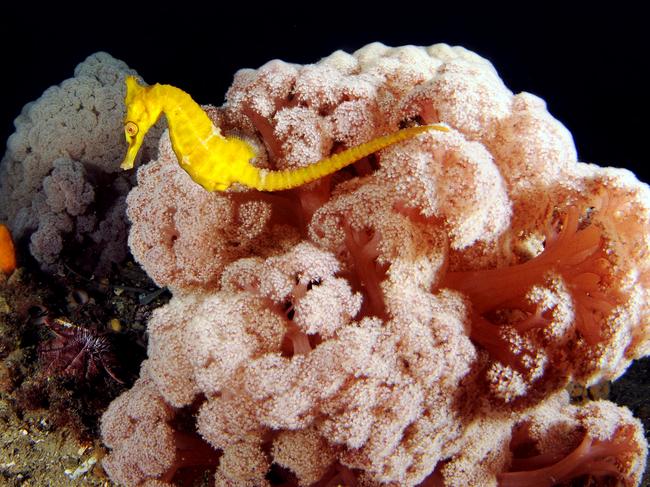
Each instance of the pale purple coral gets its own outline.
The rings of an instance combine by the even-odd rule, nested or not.
[[[59,213],[64,211],[71,216],[76,216],[82,214],[90,203],[94,200],[94,191],[92,187],[86,180],[85,170],[83,164],[72,160],[58,159],[53,162],[53,169],[49,175],[43,180],[43,191],[46,197],[46,201],[51,210],[55,213]]]
[[[43,267],[51,269],[57,264],[62,251],[71,249],[76,242],[85,244],[85,255],[92,246],[101,251],[94,262],[86,263],[89,270],[102,271],[126,256],[124,217],[124,198],[132,183],[123,175],[115,175],[126,148],[122,129],[124,112],[124,76],[136,73],[124,63],[102,52],[91,55],[75,68],[74,77],[46,90],[39,99],[26,105],[15,121],[16,132],[10,136],[0,168],[0,221],[6,221],[17,239],[31,235],[30,252]],[[155,153],[155,141],[161,132],[157,128],[147,139],[143,160]],[[96,194],[101,186],[103,192],[110,191],[110,196]]]
[[[328,177],[297,189],[273,194],[248,191],[211,194],[194,184],[177,164],[167,136],[161,138],[160,157],[138,171],[138,186],[128,196],[131,248],[138,261],[157,282],[173,289],[172,302],[157,310],[149,324],[149,357],[135,390],[120,397],[104,418],[103,434],[112,450],[107,460],[112,478],[134,486],[154,477],[167,480],[176,467],[168,461],[167,472],[126,477],[133,467],[124,452],[145,445],[143,424],[163,423],[160,431],[174,430],[174,419],[150,413],[127,432],[119,428],[128,404],[140,402],[143,384],[157,392],[154,400],[196,413],[196,431],[222,458],[203,465],[216,468],[215,485],[264,486],[278,466],[285,485],[406,485],[440,486],[551,485],[556,477],[568,482],[595,464],[594,479],[638,484],[647,452],[640,425],[627,411],[607,402],[570,407],[562,388],[571,380],[587,383],[618,377],[632,360],[649,353],[650,190],[627,171],[578,164],[570,135],[534,95],[510,93],[489,62],[464,49],[445,46],[390,48],[375,42],[350,55],[339,51],[313,65],[301,66],[275,61],[237,74],[223,107],[205,109],[225,132],[247,137],[262,151],[254,163],[269,168],[304,166],[341,149],[412,124],[442,122],[451,127],[447,133],[430,132],[382,151]],[[531,447],[522,459],[521,439]]]

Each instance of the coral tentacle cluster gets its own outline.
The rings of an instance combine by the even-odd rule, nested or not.
[[[203,109],[224,135],[242,137],[255,147],[257,167],[270,171],[295,169],[409,126],[445,123],[448,132],[429,131],[391,146],[309,184],[274,193],[250,190],[212,193],[197,185],[179,165],[168,132],[161,137],[158,158],[138,168],[138,185],[128,194],[129,244],[134,256],[157,283],[174,291],[172,301],[155,311],[148,325],[148,358],[135,385],[112,403],[102,418],[102,436],[110,451],[103,464],[111,479],[126,486],[179,485],[200,466],[213,470],[215,486],[326,485],[367,486],[549,486],[581,478],[596,485],[638,485],[648,452],[640,422],[626,409],[605,400],[572,406],[564,389],[571,380],[587,385],[620,377],[632,360],[650,354],[650,189],[628,171],[579,163],[570,133],[547,112],[544,102],[533,94],[509,92],[488,61],[460,47],[443,46],[390,48],[375,42],[351,54],[338,51],[314,64],[302,66],[278,61],[238,72],[222,106]]]

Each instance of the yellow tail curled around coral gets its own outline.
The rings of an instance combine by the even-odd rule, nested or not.
[[[121,166],[124,170],[132,168],[145,134],[164,112],[167,118],[172,147],[181,167],[199,184],[209,191],[224,191],[236,182],[261,191],[274,191],[294,188],[328,175],[383,148],[430,130],[448,131],[447,127],[440,125],[429,125],[406,128],[348,149],[304,167],[277,171],[272,171],[255,167],[250,161],[255,157],[255,150],[249,143],[236,137],[224,137],[205,112],[188,94],[173,86],[157,84],[147,87],[141,85],[130,75],[126,80],[127,90],[125,100],[127,111],[125,121],[125,136],[129,145],[126,156]]]

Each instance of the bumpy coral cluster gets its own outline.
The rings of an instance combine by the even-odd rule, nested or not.
[[[372,43],[351,55],[339,51],[313,65],[299,66],[274,60],[257,70],[238,71],[223,108],[206,108],[221,129],[251,139],[260,149],[259,165],[273,169],[305,165],[345,148],[415,123],[446,123],[450,133],[431,132],[387,149],[327,178],[294,190],[271,194],[248,191],[214,194],[199,188],[178,166],[166,135],[161,138],[160,157],[139,170],[138,185],[127,198],[131,230],[128,241],[136,258],[158,284],[174,290],[172,302],[156,311],[149,324],[149,353],[137,384],[112,404],[102,419],[103,439],[112,450],[103,463],[111,479],[126,485],[175,485],[201,466],[214,469],[214,485],[479,486],[549,486],[581,477],[597,484],[615,481],[636,486],[644,469],[647,450],[640,423],[625,409],[604,401],[572,406],[564,389],[570,380],[587,384],[620,376],[632,360],[650,353],[648,317],[650,190],[627,171],[578,163],[570,133],[546,111],[543,100],[526,93],[514,95],[504,86],[490,63],[465,49],[443,45],[392,48]]]
[[[124,76],[136,73],[124,63],[102,52],[90,56],[75,68],[74,77],[46,90],[39,99],[26,105],[15,121],[16,131],[8,140],[6,152],[0,164],[0,221],[8,223],[16,239],[29,238],[30,253],[44,268],[52,270],[61,262],[61,254],[83,246],[85,255],[100,255],[93,270],[106,270],[111,263],[121,261],[126,254],[127,225],[124,220],[125,198],[132,185],[128,178],[117,172],[126,147],[122,130],[124,111]],[[153,154],[161,130],[156,130],[150,137],[144,160]]]

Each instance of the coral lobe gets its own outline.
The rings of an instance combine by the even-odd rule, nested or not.
[[[160,138],[159,158],[138,169],[138,184],[127,197],[131,251],[151,277],[174,293],[170,303],[156,310],[148,325],[148,355],[135,386],[112,403],[102,420],[102,435],[111,452],[103,463],[112,480],[128,485],[174,485],[189,447],[216,455],[200,455],[206,469],[213,469],[215,486],[344,485],[548,486],[587,477],[596,484],[638,485],[648,452],[640,423],[625,409],[605,401],[574,407],[563,390],[569,381],[590,384],[619,377],[633,359],[649,354],[648,302],[650,193],[630,172],[578,163],[570,134],[533,94],[511,94],[488,61],[466,50],[443,45],[390,48],[375,42],[352,54],[337,52],[315,64],[302,67],[275,60],[256,70],[238,71],[223,107],[205,109],[224,133],[247,137],[261,153],[254,164],[269,169],[294,168],[414,123],[446,123],[449,133],[432,132],[396,145],[327,178],[278,194],[236,191],[219,194],[206,193],[178,168],[167,133]],[[197,418],[187,430],[178,419],[189,412]]]

